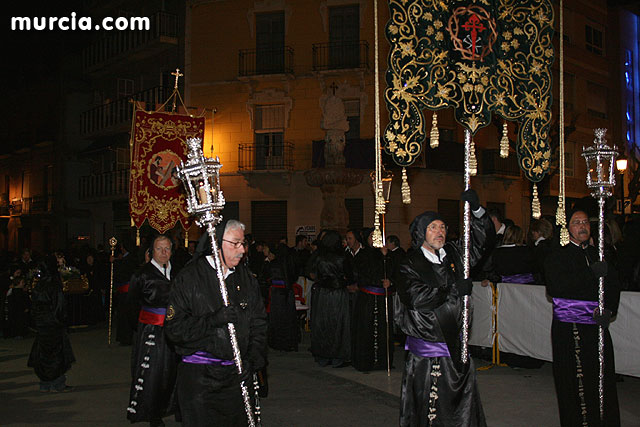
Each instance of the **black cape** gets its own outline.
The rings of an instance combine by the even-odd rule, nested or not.
[[[234,360],[227,324],[220,326],[213,324],[211,315],[223,305],[218,279],[215,271],[206,257],[200,257],[185,267],[175,279],[170,296],[165,328],[166,335],[174,344],[177,353],[183,357],[199,351],[205,352],[220,360]],[[180,362],[178,367],[177,390],[183,426],[236,425],[246,425],[246,419],[236,365],[203,364],[203,365]],[[225,279],[230,303],[238,308],[238,321],[234,323],[239,348],[245,369],[249,372],[260,370],[266,365],[267,324],[266,315],[258,283],[247,267],[241,264],[236,267],[234,272]],[[250,385],[250,397],[254,395]]]
[[[394,278],[397,289],[395,321],[406,335],[432,342],[446,342],[451,357],[422,357],[407,351],[401,391],[400,426],[486,426],[485,419],[476,382],[475,368],[471,358],[467,364],[461,363],[460,338],[462,323],[462,299],[456,287],[456,281],[463,277],[462,241],[445,243],[446,255],[439,264],[429,262],[418,245],[401,263]],[[492,224],[486,214],[479,219],[472,217],[472,238],[470,250],[470,262],[473,266],[481,257],[483,244]],[[415,233],[417,237],[424,236],[428,223],[424,222]]]
[[[313,258],[313,265],[311,269],[317,280],[313,285],[311,296],[311,352],[317,360],[338,365],[351,359],[351,352],[349,295],[346,289],[343,254],[338,252],[319,249],[319,254]]]
[[[599,380],[598,329],[597,325],[560,322],[554,318],[552,322],[552,341],[553,371],[560,416],[561,426],[582,426],[584,421],[590,426],[620,426],[620,419],[615,377],[614,351],[609,331],[605,328],[604,353],[604,423],[600,424],[598,384]],[[599,259],[596,248],[588,246],[584,249],[572,243],[562,247],[555,248],[545,260],[544,267],[548,294],[553,298],[559,298],[588,301],[598,301],[598,279],[590,269],[589,264]],[[609,272],[605,279],[604,307],[616,315],[620,296],[620,286],[617,273],[609,262]],[[577,376],[580,370],[583,377]]]
[[[177,371],[178,357],[164,335],[164,326],[137,322],[133,340],[131,373],[132,377],[129,405],[127,409],[127,417],[131,422],[150,421],[159,419],[176,412],[177,399],[175,393],[175,386]],[[167,308],[170,290],[171,286],[170,282],[158,268],[151,263],[147,263],[131,278],[128,296],[130,306],[138,307]],[[175,276],[173,267],[170,275]]]

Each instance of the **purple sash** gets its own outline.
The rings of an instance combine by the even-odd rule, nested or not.
[[[214,364],[218,365],[227,366],[233,365],[236,363],[234,361],[218,359],[213,357],[211,354],[205,352],[197,351],[196,353],[186,356],[182,356],[182,362],[186,363],[195,364]]]
[[[558,298],[553,298],[553,304],[554,318],[559,321],[569,323],[592,324],[597,324],[593,318],[593,314],[598,306],[598,301],[591,301],[577,300]]]
[[[446,343],[442,342],[430,342],[411,336],[407,336],[405,346],[405,350],[409,350],[415,355],[423,357],[451,357]]]
[[[517,274],[505,276],[504,274],[501,278],[502,283],[528,284],[531,284],[535,282],[533,275],[530,273],[524,273],[520,274]]]

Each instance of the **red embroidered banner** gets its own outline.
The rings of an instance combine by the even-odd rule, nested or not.
[[[189,228],[192,222],[186,210],[186,202],[181,182],[177,176],[177,168],[182,160],[186,160],[187,150],[186,139],[195,137],[203,138],[204,130],[204,117],[196,118],[184,115],[157,112],[135,111],[134,128],[131,143],[132,154],[129,199],[129,207],[132,223],[139,229],[147,219],[150,226],[160,233],[164,233],[180,221],[185,229]]]

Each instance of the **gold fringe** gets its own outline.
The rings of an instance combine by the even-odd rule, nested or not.
[[[532,214],[533,218],[538,219],[541,217],[541,209],[537,188],[537,184],[533,182],[533,191],[532,210]]]
[[[477,158],[475,152],[475,145],[472,139],[470,146],[469,165],[469,175],[472,176],[476,176],[477,174]]]
[[[411,202],[411,194],[410,187],[408,183],[406,168],[403,167],[402,172],[402,187],[401,185],[402,200],[403,204],[410,204]]]
[[[567,230],[566,226],[562,226],[560,233],[560,242],[561,246],[566,246],[570,241],[568,229]]]
[[[506,120],[503,124],[503,130],[502,137],[500,141],[500,157],[503,158],[507,158],[509,154],[508,126]]]
[[[439,134],[437,118],[437,112],[434,112],[432,118],[432,127],[430,133],[430,147],[433,148],[437,148],[439,145]]]
[[[140,232],[139,228],[136,228],[136,246],[139,247],[141,243],[140,238]]]
[[[184,242],[185,248],[188,248],[189,240],[189,230],[187,229],[185,229],[185,237]]]

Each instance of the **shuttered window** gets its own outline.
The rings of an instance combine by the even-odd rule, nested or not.
[[[287,236],[287,201],[251,201],[251,232],[256,241],[266,241],[272,248],[277,244],[280,239]]]

